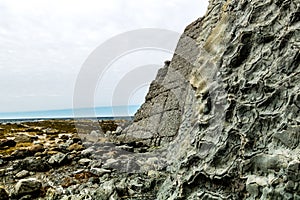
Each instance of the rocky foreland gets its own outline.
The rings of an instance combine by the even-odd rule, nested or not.
[[[147,146],[135,143],[124,143],[116,140],[116,137],[128,122],[123,120],[107,121],[102,121],[80,120],[75,122],[72,120],[43,120],[41,121],[25,122],[3,123],[0,126],[0,199],[3,200],[13,199],[17,200],[46,199],[110,199],[153,199],[158,190],[157,186],[164,180],[165,174],[152,168],[155,166],[154,160],[145,160],[138,164],[150,167],[144,174],[136,171],[136,167],[128,162],[134,154],[153,150]],[[117,167],[125,165],[125,163],[127,168],[126,173]],[[99,131],[99,125],[103,131]],[[85,136],[79,135],[78,131]]]
[[[166,200],[185,199],[300,199],[300,160],[299,156],[300,112],[300,29],[300,0],[295,0],[211,0],[205,16],[198,19],[187,27],[178,43],[176,51],[171,61],[167,61],[151,85],[144,103],[135,115],[132,124],[116,124],[120,127],[100,132],[96,126],[87,125],[83,122],[77,123],[77,130],[64,130],[53,123],[37,131],[41,125],[33,125],[25,124],[29,130],[20,131],[15,127],[5,127],[0,146],[4,147],[0,161],[2,186],[0,198],[5,199],[31,199],[35,197],[42,199],[158,199]],[[50,132],[57,128],[52,138]]]

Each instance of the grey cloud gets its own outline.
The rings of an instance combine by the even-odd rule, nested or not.
[[[132,0],[128,1],[114,0],[108,2],[100,1],[85,1],[87,5],[74,1],[51,1],[47,0],[43,1],[30,0],[26,1],[4,0],[0,2],[0,89],[1,93],[0,100],[0,112],[28,110],[41,110],[67,108],[72,107],[72,94],[76,78],[82,64],[91,52],[101,43],[113,36],[129,30],[148,27],[161,28],[182,32],[185,26],[206,11],[207,2],[200,0],[170,0],[164,1],[158,0],[148,1]],[[163,63],[160,58],[153,63]]]

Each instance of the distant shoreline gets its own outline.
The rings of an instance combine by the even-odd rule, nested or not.
[[[45,120],[58,119],[62,120],[87,119],[94,120],[92,119],[102,120],[125,119],[132,119],[132,117],[136,112],[140,106],[138,105],[130,105],[128,106],[99,107],[91,108],[65,109],[57,110],[32,111],[24,112],[10,112],[6,113],[4,112],[0,113],[0,122],[7,121],[30,121]]]
[[[27,118],[9,119],[0,119],[0,123],[5,123],[22,122],[27,122],[38,121],[55,120],[133,120],[133,116],[118,116],[116,117],[108,116],[106,117],[49,117]]]

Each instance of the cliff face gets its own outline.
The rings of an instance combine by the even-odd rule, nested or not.
[[[168,163],[167,170],[170,174],[158,193],[158,199],[248,199],[300,198],[300,171],[299,145],[300,131],[300,57],[299,53],[300,45],[300,0],[294,0],[226,0],[211,0],[206,16],[199,19],[187,27],[179,42],[173,59],[159,71],[156,80],[152,83],[145,102],[136,114],[134,123],[123,131],[128,141],[138,141],[150,145],[160,146]]]

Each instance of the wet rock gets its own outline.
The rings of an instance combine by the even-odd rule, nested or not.
[[[15,196],[20,197],[24,196],[25,195],[31,194],[37,196],[38,196],[41,190],[42,184],[41,182],[36,179],[32,178],[30,179],[23,179],[19,181],[18,182],[15,186]]]
[[[6,190],[4,190],[6,189],[0,186],[0,200],[9,200],[9,196]]]

